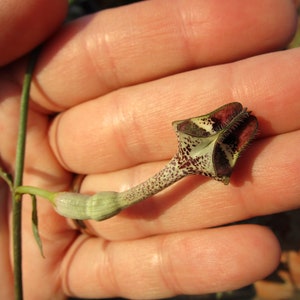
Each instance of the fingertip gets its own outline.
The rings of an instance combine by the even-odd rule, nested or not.
[[[275,12],[277,17],[273,19],[276,20],[276,24],[280,24],[280,26],[274,27],[274,36],[276,36],[276,39],[269,38],[274,41],[271,42],[274,43],[275,49],[278,48],[286,47],[293,38],[295,34],[297,29],[298,19],[297,8],[294,0],[288,1],[276,1],[276,8]]]
[[[277,238],[272,230],[265,226],[255,225],[246,225],[249,237],[249,242],[251,240],[252,246],[249,250],[253,249],[257,251],[257,255],[253,256],[253,263],[262,266],[259,270],[260,272],[255,280],[263,279],[275,270],[280,262],[281,254],[281,247],[279,242]]]
[[[195,294],[212,293],[238,289],[242,287],[253,283],[258,280],[263,279],[276,269],[280,260],[280,246],[278,241],[272,231],[264,227],[256,225],[249,224],[211,229],[201,233],[194,233],[194,238],[184,238],[177,246],[170,249],[169,259],[173,272],[169,274],[169,286],[171,290],[185,294]],[[175,258],[181,256],[181,260]]]

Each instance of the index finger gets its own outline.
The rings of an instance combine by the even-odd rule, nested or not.
[[[292,1],[266,0],[257,0],[242,2],[235,0],[230,2],[218,1],[169,0],[167,1],[145,1],[131,5],[105,11],[78,20],[63,27],[45,47],[38,64],[32,94],[34,101],[45,108],[55,111],[60,111],[77,104],[100,96],[117,89],[127,86],[163,77],[172,74],[204,66],[232,61],[260,53],[280,48],[291,38],[295,29],[295,9]]]
[[[228,102],[236,101],[242,103],[256,114],[259,119],[261,133],[260,137],[285,133],[299,129],[299,120],[300,108],[298,98],[300,91],[298,80],[300,71],[293,67],[300,57],[300,49],[295,49],[256,57],[230,64],[206,68],[169,77],[141,85],[117,91],[108,95],[82,104],[61,114],[54,120],[50,133],[50,143],[57,158],[65,168],[74,172],[86,174],[93,173],[101,173],[130,167],[145,162],[151,162],[167,159],[175,154],[177,145],[175,134],[171,125],[172,121],[193,117],[205,114]]]

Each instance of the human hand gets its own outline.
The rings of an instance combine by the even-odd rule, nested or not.
[[[265,276],[275,268],[280,258],[279,246],[273,234],[263,227],[246,225],[212,228],[251,217],[278,212],[298,207],[299,158],[295,151],[299,146],[299,71],[294,66],[300,58],[299,49],[263,55],[281,48],[289,41],[296,26],[293,4],[287,1],[261,0],[247,3],[208,1],[148,1],[107,11],[80,19],[61,28],[45,46],[40,56],[34,77],[28,127],[26,164],[24,184],[37,186],[53,191],[70,190],[73,173],[87,174],[80,191],[86,193],[108,190],[123,191],[143,181],[160,169],[176,151],[176,138],[171,125],[172,121],[204,114],[228,102],[239,101],[258,117],[260,124],[260,135],[240,161],[231,178],[231,184],[227,186],[201,176],[187,178],[156,196],[126,210],[114,218],[101,222],[85,222],[94,236],[79,233],[71,220],[60,217],[46,201],[40,200],[38,209],[40,229],[46,260],[41,257],[31,231],[31,205],[24,196],[23,217],[23,264],[25,298],[32,299],[62,298],[66,295],[93,297],[159,298],[180,294],[198,294],[234,289],[250,283]],[[2,129],[0,144],[2,162],[7,170],[13,173],[19,97],[24,64],[22,60],[1,69],[1,96],[0,125]],[[1,279],[1,293],[12,294],[12,272],[8,244],[11,229],[8,225],[9,202],[1,201]],[[6,50],[4,56],[9,56],[13,52]],[[34,45],[37,40],[30,40],[29,45]],[[13,47],[19,41],[15,37]]]

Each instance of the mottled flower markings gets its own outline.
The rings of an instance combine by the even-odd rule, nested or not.
[[[126,191],[122,192],[106,191],[91,195],[67,192],[52,193],[33,187],[18,187],[17,192],[39,195],[50,200],[53,204],[57,212],[63,216],[80,220],[91,219],[99,221],[109,218],[117,214],[124,209],[134,204],[152,196],[188,175],[205,175],[227,184],[229,183],[230,177],[234,167],[240,155],[256,135],[258,124],[257,119],[239,103],[234,102],[225,105],[210,113],[205,115],[184,120],[173,122],[173,127],[176,133],[178,142],[178,151],[167,165],[159,172],[144,182]]]
[[[212,112],[206,115],[185,120],[173,122],[173,126],[176,132],[178,140],[178,151],[177,156],[179,168],[182,168],[186,174],[200,174],[211,177],[228,185],[233,168],[240,154],[255,136],[258,124],[256,118],[247,111],[240,103],[235,102],[227,104]]]

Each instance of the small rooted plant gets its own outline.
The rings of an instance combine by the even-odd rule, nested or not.
[[[258,124],[256,117],[252,115],[240,103],[234,102],[225,105],[206,115],[180,121],[173,122],[173,126],[177,135],[178,143],[178,151],[165,167],[159,172],[144,182],[124,192],[105,191],[91,195],[69,192],[62,192],[54,193],[34,187],[26,186],[20,186],[15,189],[16,194],[23,194],[38,195],[47,199],[52,203],[56,211],[61,215],[66,217],[80,220],[91,219],[99,221],[109,218],[117,214],[124,209],[157,193],[179,180],[188,175],[197,175],[199,174],[211,177],[228,185],[234,167],[241,153],[255,136]]]

